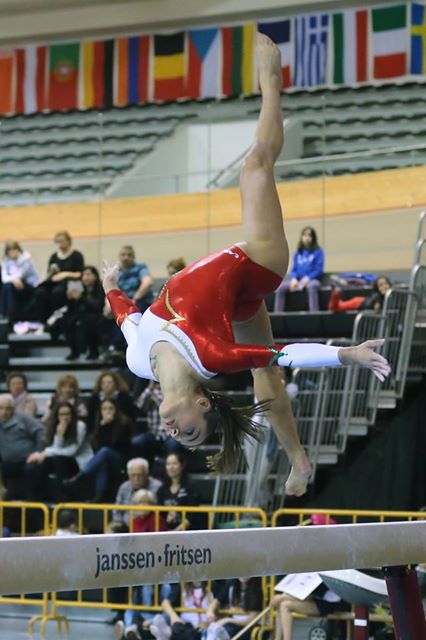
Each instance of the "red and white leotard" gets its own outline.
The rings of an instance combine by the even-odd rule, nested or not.
[[[155,379],[150,366],[150,350],[156,342],[165,341],[174,345],[201,378],[209,379],[218,373],[230,373],[275,364],[281,345],[275,348],[265,345],[235,344],[232,322],[245,321],[255,315],[266,295],[274,291],[282,281],[280,276],[252,261],[239,246],[232,246],[198,261],[182,270],[170,279],[163,288],[158,298],[141,317],[136,307],[119,290],[109,291],[108,298],[118,321],[132,322],[136,327],[121,326],[128,342],[127,363],[132,372],[143,378]]]

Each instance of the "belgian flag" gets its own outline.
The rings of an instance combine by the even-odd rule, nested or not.
[[[161,101],[173,101],[185,96],[185,78],[186,66],[185,35],[184,31],[167,35],[154,35],[154,99]]]

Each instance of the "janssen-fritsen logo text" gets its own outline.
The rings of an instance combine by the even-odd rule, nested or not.
[[[185,566],[202,565],[212,564],[212,552],[210,548],[206,547],[188,547],[182,544],[172,544],[166,543],[160,552],[149,551],[104,553],[99,547],[96,547],[96,562],[95,579],[99,577],[102,573],[138,569],[152,569],[158,566],[162,566],[168,569],[172,569]]]

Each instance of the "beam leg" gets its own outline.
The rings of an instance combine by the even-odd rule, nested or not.
[[[389,596],[396,640],[415,640],[426,639],[426,622],[421,599],[418,581],[415,571],[407,566],[384,567],[384,572]]]
[[[353,624],[354,626],[354,632],[353,636],[354,640],[369,640],[369,606],[357,605],[355,607],[355,616]]]

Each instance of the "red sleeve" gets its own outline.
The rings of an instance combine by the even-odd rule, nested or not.
[[[276,365],[279,354],[284,345],[264,345],[240,344],[230,343],[218,338],[210,339],[202,359],[204,366],[211,371],[222,373],[232,373],[257,368],[264,368],[270,366]]]

